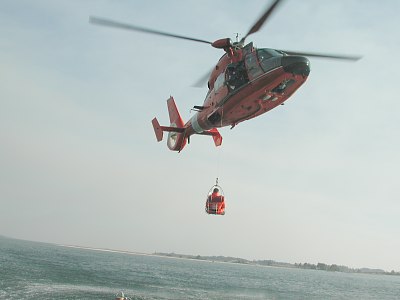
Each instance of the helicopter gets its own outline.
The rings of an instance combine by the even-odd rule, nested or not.
[[[222,137],[217,128],[228,126],[232,128],[242,122],[259,116],[282,104],[294,94],[307,79],[310,73],[310,60],[306,57],[314,57],[353,61],[359,60],[362,56],[339,55],[292,51],[267,48],[255,48],[252,42],[245,44],[247,37],[260,29],[280,4],[284,0],[275,0],[268,7],[243,38],[234,42],[229,38],[219,39],[213,42],[137,26],[97,17],[90,17],[90,22],[94,24],[136,31],[208,44],[225,52],[216,64],[208,78],[208,91],[202,105],[196,105],[192,108],[196,113],[185,123],[180,114],[172,95],[167,101],[170,122],[170,126],[161,126],[155,116],[152,122],[157,141],[163,141],[163,132],[168,132],[167,145],[170,150],[180,152],[190,140],[191,135],[207,135],[213,138],[215,146],[222,146]]]

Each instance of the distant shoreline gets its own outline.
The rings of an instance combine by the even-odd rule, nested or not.
[[[81,246],[74,245],[58,244],[54,244],[54,245],[62,247],[73,248],[77,249],[90,250],[104,252],[120,253],[127,254],[138,255],[142,255],[146,256],[150,255],[150,254],[138,252],[128,251],[112,249],[104,248],[100,248]]]
[[[314,264],[306,263],[297,263],[293,264],[284,262],[278,262],[271,260],[254,260],[252,261],[241,258],[220,256],[203,256],[197,255],[197,256],[181,254],[169,253],[156,252],[155,255],[159,256],[170,257],[203,261],[230,263],[258,266],[286,268],[317,270],[333,272],[350,273],[364,274],[385,275],[389,275],[400,276],[400,272],[396,272],[393,270],[390,272],[381,269],[361,268],[350,268],[346,266],[338,265],[334,264],[330,265],[323,263]]]
[[[389,275],[400,276],[400,272],[396,272],[392,269],[391,273],[381,269],[361,268],[350,268],[346,266],[337,265],[335,264],[329,265],[322,263],[315,264],[305,263],[296,263],[294,264],[282,262],[278,262],[271,260],[254,260],[252,261],[241,258],[220,256],[205,256],[158,252],[152,253],[146,253],[113,249],[89,247],[73,245],[57,244],[53,244],[57,246],[78,249],[124,254],[145,256],[158,257],[199,261],[214,263],[219,263],[238,264],[256,266],[301,269],[320,270],[324,271],[348,273],[384,275]]]
[[[200,260],[195,258],[175,256],[166,255],[158,252],[152,253],[135,252],[133,251],[120,250],[104,248],[100,248],[81,246],[74,245],[58,244],[53,244],[53,245],[61,247],[71,248],[78,249],[94,251],[105,252],[133,255],[143,256],[156,257],[174,259],[190,260],[194,261],[192,260],[207,262],[211,263],[215,262],[220,263],[234,263],[232,262],[215,261],[207,260]]]
[[[52,244],[60,247],[73,248],[78,249],[95,251],[104,252],[116,253],[132,255],[145,256],[156,257],[167,258],[178,259],[195,260],[193,259],[180,257],[176,257],[168,256],[156,253],[147,253],[130,251],[113,249],[103,248],[90,247],[73,245],[59,244]]]

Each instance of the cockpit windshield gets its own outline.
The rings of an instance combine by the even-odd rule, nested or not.
[[[257,52],[258,56],[260,60],[263,58],[269,58],[275,56],[282,56],[285,54],[282,52],[278,51],[274,49],[264,48],[260,49],[258,49]]]
[[[261,66],[264,72],[266,72],[275,68],[279,66],[281,61],[281,57],[285,55],[284,53],[276,50],[267,48],[262,48],[264,49],[258,49],[257,51],[257,55],[259,63]]]

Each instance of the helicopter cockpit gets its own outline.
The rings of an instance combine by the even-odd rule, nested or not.
[[[263,48],[252,51],[248,51],[245,46],[244,56],[245,54],[244,60],[232,63],[228,65],[223,76],[225,78],[220,77],[216,79],[215,86],[218,88],[222,83],[223,79],[231,92],[263,74],[281,66],[281,59],[285,54],[282,52],[277,51],[273,49]]]
[[[283,52],[279,52],[273,49],[264,48],[248,53],[245,57],[245,64],[249,79],[251,80],[256,78],[264,73],[268,72],[280,66],[281,66],[281,59],[284,54]]]

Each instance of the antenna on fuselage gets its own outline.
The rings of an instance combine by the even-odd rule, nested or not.
[[[239,33],[234,33],[236,36],[236,43],[240,42],[239,41]]]
[[[239,40],[239,33],[234,33],[235,35],[236,40],[232,45],[236,50],[242,48],[244,45],[244,40],[242,39],[243,40]]]

